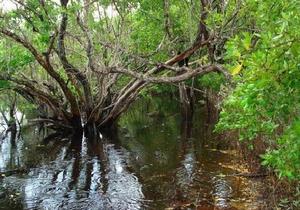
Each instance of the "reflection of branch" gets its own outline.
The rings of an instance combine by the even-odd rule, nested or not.
[[[237,173],[233,174],[229,174],[224,176],[238,176],[250,178],[259,178],[267,176],[269,176],[272,174],[260,173]]]
[[[60,122],[59,120],[55,119],[55,120],[47,118],[39,118],[37,119],[33,119],[29,120],[30,123],[35,124],[43,123],[47,123],[51,124],[56,125],[59,127],[65,128],[68,129],[72,129],[72,127],[67,125],[66,124],[66,123],[62,121]]]
[[[6,116],[3,110],[0,110],[0,112],[7,126],[9,123],[9,121]]]
[[[28,171],[28,169],[24,168],[19,168],[17,169],[4,171],[0,171],[0,174],[4,174],[5,176],[9,176],[15,174],[27,173]],[[0,178],[2,177],[1,175]]]

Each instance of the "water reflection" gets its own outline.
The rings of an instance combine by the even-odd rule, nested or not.
[[[29,172],[24,174],[17,174],[0,179],[0,183],[9,194],[18,194],[18,199],[12,199],[7,196],[4,200],[0,198],[0,208],[13,209],[162,209],[170,207],[176,209],[215,209],[251,209],[248,205],[255,206],[259,182],[235,177],[225,177],[219,175],[237,173],[232,169],[222,166],[234,163],[236,157],[215,150],[216,146],[211,133],[212,125],[207,123],[207,117],[200,108],[195,111],[199,113],[193,121],[182,121],[180,115],[175,114],[178,107],[175,103],[166,100],[153,103],[138,103],[120,121],[120,130],[100,139],[99,134],[92,136],[85,136],[81,133],[74,135],[69,142],[64,139],[57,139],[53,141],[47,141],[48,145],[43,145],[44,136],[38,133],[38,129],[24,130],[21,138],[16,141],[16,147],[12,146],[7,137],[0,146],[0,171],[16,169],[21,167],[29,168]]]
[[[26,177],[8,177],[3,180],[3,185],[18,185],[23,197],[24,209],[140,209],[144,197],[142,191],[142,186],[136,176],[128,171],[126,160],[126,152],[116,148],[113,144],[107,143],[100,143],[99,141],[89,142],[84,136],[81,141],[74,141],[68,146],[63,146],[53,160],[49,160],[48,164],[33,168]],[[2,161],[1,169],[9,169],[11,166],[8,162],[14,159],[10,154],[5,153],[1,153]],[[10,147],[3,143],[1,150],[6,151],[10,151]]]
[[[8,135],[3,139],[2,140],[0,144],[0,171],[2,171],[6,169],[7,167],[12,168],[17,168],[22,166],[22,161],[20,161],[22,153],[20,150],[21,146],[22,147],[22,141],[16,142],[15,138],[16,138],[15,134],[8,133]],[[13,142],[12,140],[13,138]]]

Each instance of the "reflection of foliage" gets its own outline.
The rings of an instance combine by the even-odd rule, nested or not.
[[[61,146],[59,143],[54,144],[44,145],[42,140],[46,137],[42,134],[44,133],[39,133],[37,127],[29,127],[27,128],[22,130],[22,136],[24,136],[24,138],[19,140],[22,141],[21,148],[19,148],[22,152],[22,163],[24,163],[26,168],[28,168],[37,167],[37,166],[55,159],[57,155],[57,152],[60,150]],[[47,154],[47,156],[44,155]]]
[[[142,160],[153,164],[157,171],[165,171],[169,168],[173,168],[177,158],[177,138],[180,134],[178,129],[179,125],[178,116],[172,113],[176,113],[177,103],[172,102],[172,100],[164,99],[159,97],[155,97],[155,100],[141,100],[136,102],[124,116],[120,119],[119,123],[121,127],[126,128],[127,134],[121,135],[122,144],[132,152],[143,157]]]
[[[125,115],[120,119],[119,124],[129,130],[130,134],[138,137],[139,134],[143,135],[145,129],[150,126],[158,129],[162,129],[160,124],[163,122],[168,122],[164,124],[165,129],[167,127],[168,130],[176,130],[177,120],[175,119],[169,119],[169,116],[175,113],[179,110],[178,104],[173,102],[172,100],[167,100],[162,97],[155,97],[155,100],[151,99],[146,99],[137,101]],[[156,122],[160,121],[160,123]]]

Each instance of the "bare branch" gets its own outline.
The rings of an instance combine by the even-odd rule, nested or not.
[[[151,76],[136,72],[127,69],[123,69],[115,67],[111,68],[111,72],[120,73],[126,74],[130,76],[138,79],[142,81],[153,83],[178,83],[189,79],[196,76],[201,76],[208,73],[213,72],[219,72],[223,74],[224,74],[224,76],[228,78],[227,70],[223,69],[220,65],[212,64],[214,65],[209,65],[197,68],[193,70],[187,68],[183,68],[186,72],[182,74],[176,76],[168,77],[151,77]]]

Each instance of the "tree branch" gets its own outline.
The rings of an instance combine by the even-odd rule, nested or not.
[[[188,68],[184,67],[185,73],[176,76],[168,77],[151,77],[151,76],[140,73],[126,69],[116,68],[118,67],[113,67],[111,68],[111,72],[116,73],[121,73],[126,74],[139,80],[151,83],[178,83],[189,79],[196,76],[201,76],[208,73],[213,72],[217,72],[221,73],[227,78],[229,78],[229,75],[225,69],[219,65],[215,64],[211,65],[209,65],[200,67],[193,70],[192,70]]]
[[[80,111],[75,97],[67,86],[67,85],[64,80],[53,68],[50,63],[49,58],[44,59],[42,54],[39,53],[34,47],[34,46],[25,39],[14,33],[10,31],[3,28],[2,29],[1,27],[0,32],[1,33],[17,42],[18,43],[22,45],[28,50],[29,50],[36,60],[47,72],[55,81],[57,81],[71,106],[72,112],[76,115],[80,116]]]
[[[62,18],[58,34],[58,55],[64,69],[70,78],[70,74],[74,76],[79,82],[82,86],[83,88],[86,105],[87,112],[88,116],[91,110],[91,106],[93,102],[90,86],[87,77],[74,66],[69,62],[66,56],[66,52],[64,42],[68,19],[68,15],[66,11],[62,11]],[[66,10],[67,6],[68,0],[61,0],[61,3],[64,10]]]

